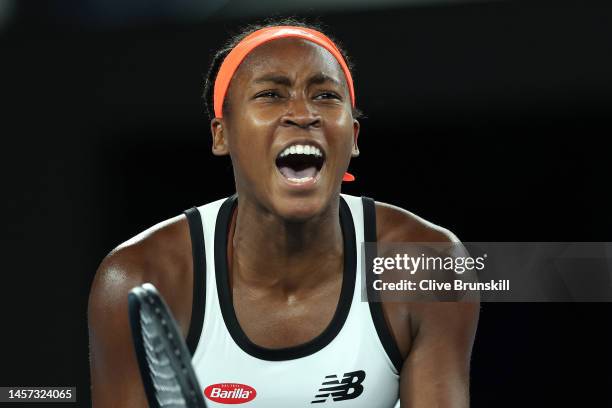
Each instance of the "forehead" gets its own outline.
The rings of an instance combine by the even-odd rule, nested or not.
[[[287,74],[308,73],[324,73],[335,78],[342,84],[346,83],[343,71],[339,63],[329,51],[315,43],[299,38],[282,38],[267,42],[256,48],[243,60],[235,74],[233,80],[239,79],[247,81],[265,73],[273,71]]]

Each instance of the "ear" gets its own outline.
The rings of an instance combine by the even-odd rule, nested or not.
[[[359,151],[357,142],[360,129],[360,123],[355,118],[353,121],[353,146],[351,154],[351,157],[358,157],[359,155]]]
[[[212,153],[217,156],[221,156],[229,154],[229,150],[226,136],[225,127],[222,118],[214,118],[211,122],[212,144]]]

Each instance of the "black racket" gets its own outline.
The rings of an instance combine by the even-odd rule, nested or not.
[[[202,408],[206,407],[202,389],[199,384],[194,372],[191,362],[191,356],[179,330],[177,324],[165,302],[155,287],[150,282],[132,289],[128,295],[129,317],[133,341],[142,379],[150,408]]]

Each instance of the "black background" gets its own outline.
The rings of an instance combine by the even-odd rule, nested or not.
[[[20,5],[16,21],[0,34],[0,70],[3,209],[1,302],[3,322],[0,385],[78,386],[79,407],[90,405],[86,313],[88,291],[97,265],[108,251],[137,233],[192,206],[216,200],[234,192],[230,159],[211,156],[209,126],[200,101],[202,79],[213,51],[238,27],[255,19],[222,19],[218,15],[204,21],[185,23],[163,21],[108,27],[57,19],[44,6]],[[463,241],[611,241],[612,218],[609,194],[611,113],[607,104],[612,96],[612,8],[604,3],[531,1],[425,6],[369,11],[314,13],[344,45],[356,64],[355,79],[358,106],[366,113],[360,137],[361,156],[350,165],[358,181],[343,186],[343,192],[393,203],[454,231]],[[473,354],[471,386],[473,407],[560,406],[611,406],[612,321],[610,304],[484,304]]]

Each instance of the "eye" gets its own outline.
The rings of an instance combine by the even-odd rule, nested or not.
[[[316,95],[315,98],[316,99],[341,99],[341,97],[337,94],[333,92],[329,92],[325,91],[327,92],[322,92]]]
[[[277,92],[272,90],[265,90],[267,91],[263,91],[255,95],[255,98],[279,98],[280,96],[281,95]]]

